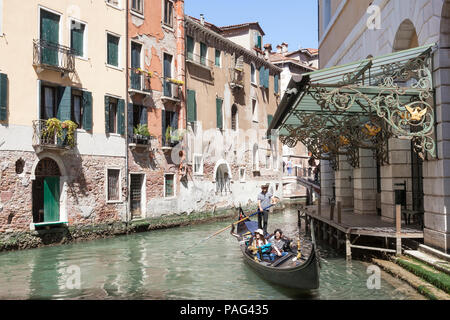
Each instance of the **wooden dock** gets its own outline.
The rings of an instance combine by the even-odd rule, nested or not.
[[[336,206],[314,206],[302,207],[299,213],[305,217],[306,221],[306,229],[309,233],[313,224],[316,237],[320,240],[327,241],[332,245],[336,245],[338,250],[345,245],[347,259],[351,259],[352,253],[352,249],[358,249],[374,251],[379,251],[388,253],[401,254],[401,247],[402,239],[423,239],[423,231],[414,226],[410,226],[402,225],[401,216],[401,208],[397,206],[397,215],[395,224],[384,221],[378,216],[358,215],[353,213],[353,210],[341,210],[338,202]],[[378,247],[358,244],[362,237],[367,237],[378,238],[383,245]],[[395,239],[395,248],[390,248],[390,240]]]

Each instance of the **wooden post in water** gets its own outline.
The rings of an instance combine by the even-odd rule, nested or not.
[[[339,200],[337,203],[337,210],[338,220],[338,224],[341,224],[342,218],[342,212],[341,203]]]
[[[318,216],[321,216],[321,197],[319,197],[318,202],[318,211],[317,212]]]
[[[346,257],[347,261],[350,261],[352,259],[351,248],[350,234],[347,233],[345,237],[346,237]]]
[[[402,251],[402,247],[401,228],[401,205],[397,205],[396,208],[396,253],[397,255],[401,255]]]
[[[335,208],[335,204],[334,201],[331,205],[330,210],[330,220],[333,221],[334,221],[334,214]]]

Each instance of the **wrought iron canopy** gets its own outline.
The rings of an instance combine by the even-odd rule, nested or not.
[[[434,100],[434,93],[432,77],[432,54],[435,44],[398,52],[376,58],[370,58],[357,62],[304,74],[299,82],[292,79],[268,131],[269,135],[273,129],[278,129],[281,140],[284,144],[293,147],[299,142],[303,143],[316,158],[330,160],[337,166],[337,155],[344,155],[354,167],[359,167],[359,149],[371,149],[379,162],[383,164],[388,162],[387,151],[387,143],[390,137],[411,140],[415,150],[423,159],[427,152],[432,158],[436,156]]]

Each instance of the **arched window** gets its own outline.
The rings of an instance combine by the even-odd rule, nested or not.
[[[256,84],[256,68],[254,64],[252,62],[251,64],[251,83]]]

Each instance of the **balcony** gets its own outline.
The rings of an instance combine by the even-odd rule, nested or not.
[[[32,144],[38,153],[47,150],[61,151],[63,152],[68,151],[72,149],[76,146],[76,133],[74,129],[71,134],[67,128],[60,128],[50,125],[48,120],[34,120],[33,123],[33,137]]]
[[[210,71],[212,71],[215,64],[215,62],[206,58],[205,56],[202,56],[189,52],[187,54],[187,62],[191,64],[207,70]]]
[[[60,72],[65,74],[74,73],[75,71],[75,57],[74,52],[71,48],[67,47],[57,44],[37,39],[39,40],[34,40],[33,47],[34,47],[33,54],[33,65],[37,67],[39,72],[43,70],[51,70]]]
[[[148,151],[154,152],[158,142],[157,143],[157,138],[152,136],[145,136],[137,134],[133,134],[130,138],[130,141],[129,145],[130,149],[138,151],[138,150],[145,151],[150,150]]]
[[[243,89],[244,87],[244,77],[245,73],[244,73],[243,69],[237,67],[235,68],[231,68],[230,71],[230,87],[233,89]]]
[[[165,101],[180,102],[181,100],[181,85],[182,87],[181,81],[177,83],[173,82],[178,80],[166,78],[163,83],[163,96],[160,98]]]
[[[132,68],[130,70],[130,85],[129,92],[132,93],[139,93],[148,94],[151,90],[151,74],[147,72],[140,69]]]

